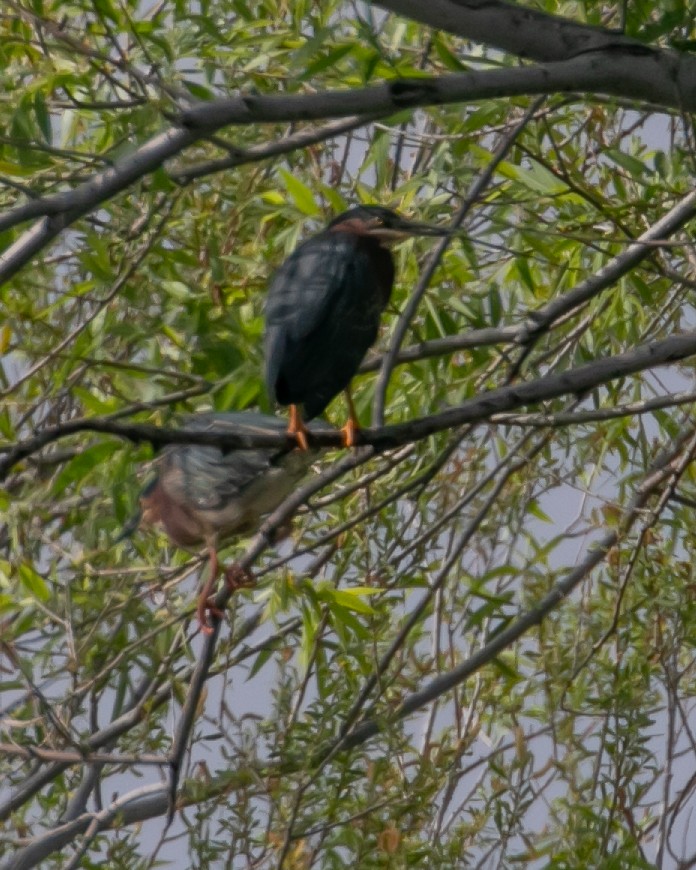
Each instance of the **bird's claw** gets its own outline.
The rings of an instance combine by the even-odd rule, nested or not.
[[[236,564],[225,569],[224,574],[227,586],[230,592],[234,593],[240,589],[253,587],[256,583],[254,576],[247,570]]]
[[[356,446],[357,440],[357,436],[360,430],[360,425],[351,392],[350,387],[345,388],[345,395],[349,413],[348,418],[345,424],[341,429],[343,447],[350,448]]]
[[[309,446],[305,430],[303,428],[292,433],[294,436],[297,443],[299,449],[303,451],[309,451]]]
[[[208,613],[218,619],[223,619],[224,612],[217,608],[214,602],[214,596],[210,595],[210,591],[207,586],[198,598],[197,607],[197,616],[200,628],[204,634],[209,635],[213,633],[213,628],[208,621]]]
[[[213,579],[211,578],[199,596],[197,606],[197,616],[201,631],[205,634],[209,635],[213,633],[213,627],[209,624],[208,614],[219,620],[224,619],[225,611],[217,606],[215,597],[212,593]],[[228,590],[233,593],[240,589],[253,587],[256,582],[252,574],[243,568],[235,564],[223,570],[224,575]]]
[[[360,431],[358,423],[353,419],[351,417],[341,429],[342,441],[343,447],[350,448],[355,446],[357,442],[357,435]]]
[[[203,613],[205,618],[201,622],[201,630],[208,635],[213,633],[213,629],[209,624],[207,620],[207,614],[211,615],[215,618],[221,621],[225,615],[225,611],[219,608],[215,603],[215,596],[210,595],[204,602]]]
[[[299,449],[305,451],[309,449],[307,434],[308,431],[303,421],[299,408],[295,405],[290,405],[290,418],[287,433],[295,439]]]

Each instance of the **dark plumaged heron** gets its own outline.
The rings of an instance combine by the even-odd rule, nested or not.
[[[139,514],[129,526],[127,533],[141,521],[148,525],[160,524],[172,542],[179,547],[192,548],[205,544],[208,550],[210,569],[209,577],[198,599],[197,614],[202,630],[207,633],[211,631],[206,618],[209,602],[219,571],[218,548],[229,538],[254,533],[260,525],[263,517],[273,511],[292,492],[316,458],[316,454],[295,449],[260,448],[223,450],[217,447],[192,444],[173,444],[164,448],[157,460],[157,475],[141,493]],[[285,421],[268,415],[251,412],[204,413],[184,419],[183,426],[194,431],[210,431],[223,434],[232,426],[243,425],[276,433],[285,431]],[[235,564],[222,570],[229,587],[233,590],[253,584],[252,578]],[[324,423],[316,428],[328,429]]]
[[[381,314],[389,302],[394,280],[394,262],[388,246],[404,238],[415,235],[440,236],[450,234],[450,229],[409,221],[392,210],[379,206],[365,205],[352,208],[331,221],[326,229],[301,244],[281,265],[270,283],[266,308],[265,357],[267,391],[280,404],[290,406],[289,432],[305,450],[307,442],[303,420],[309,420],[322,413],[334,396],[345,389],[349,408],[349,418],[342,430],[346,447],[354,444],[359,425],[348,387],[365,355],[377,338]]]

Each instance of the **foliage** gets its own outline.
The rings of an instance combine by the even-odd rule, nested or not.
[[[115,810],[108,831],[83,827],[41,867],[609,867],[693,866],[693,846],[685,837],[692,811],[696,620],[691,524],[693,405],[691,362],[606,382],[590,392],[437,434],[371,459],[316,495],[294,520],[292,537],[256,560],[259,587],[234,598],[199,705],[183,770],[180,811],[166,830],[161,809],[141,826]],[[434,223],[451,223],[471,189],[494,167],[462,219],[464,231],[441,252],[403,343],[423,350],[390,371],[385,406],[388,423],[425,417],[507,384],[516,362],[518,384],[628,351],[693,327],[693,246],[681,229],[622,276],[540,332],[524,357],[508,332],[603,268],[691,191],[694,161],[692,120],[676,111],[617,99],[549,93],[405,110],[275,156],[254,153],[309,127],[301,124],[234,125],[200,140],[67,228],[2,288],[0,435],[5,449],[50,426],[106,415],[165,425],[187,410],[271,409],[262,380],[263,304],[269,273],[300,240],[353,201],[380,202]],[[63,823],[103,811],[133,790],[159,785],[203,642],[192,615],[194,591],[205,562],[150,532],[115,544],[149,470],[152,448],[84,432],[52,443],[14,467],[0,490],[0,745],[0,854],[6,860]],[[35,198],[72,190],[166,129],[189,102],[242,94],[300,95],[412,78],[516,67],[518,58],[378,9],[345,3],[137,0],[8,0],[0,14],[0,205],[3,214]],[[618,29],[653,46],[691,47],[693,23],[685,4],[547,2],[528,5],[583,23]],[[595,553],[576,586],[527,631],[409,716],[393,715],[418,692],[482,651]],[[435,246],[422,238],[395,249],[398,280],[375,354],[387,350]],[[366,422],[380,390],[373,370],[355,380],[356,408]],[[663,448],[678,471],[634,503]],[[339,747],[338,740],[366,721],[379,724],[378,735]],[[24,235],[25,222],[0,232],[3,251]],[[215,173],[210,161],[245,154],[238,167]],[[245,551],[243,539],[224,552],[229,562]],[[337,422],[344,409],[337,398],[328,415]],[[618,539],[600,553],[607,530]],[[497,328],[493,342],[474,331]]]

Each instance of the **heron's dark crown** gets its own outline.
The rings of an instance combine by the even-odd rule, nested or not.
[[[361,236],[368,236],[373,238],[383,245],[388,245],[408,237],[416,235],[431,236],[445,236],[450,234],[451,230],[447,228],[411,220],[404,217],[394,210],[378,205],[361,205],[352,208],[335,218],[328,226],[328,232],[351,232]]]
[[[393,225],[401,225],[404,219],[394,210],[378,205],[357,205],[337,216],[328,225],[329,230],[330,229],[350,221],[359,221],[369,224],[376,224],[387,228]]]

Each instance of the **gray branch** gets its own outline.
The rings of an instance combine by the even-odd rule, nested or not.
[[[608,262],[593,275],[581,282],[569,292],[555,298],[542,308],[530,314],[529,322],[519,334],[518,341],[523,344],[530,341],[547,329],[562,316],[581,307],[592,298],[627,274],[639,263],[654,251],[654,242],[667,238],[681,228],[696,215],[696,191],[692,191],[684,197],[658,221],[642,234],[621,253]]]
[[[172,128],[163,132],[73,190],[35,200],[11,210],[0,218],[0,231],[39,215],[44,216],[0,255],[0,286],[16,273],[71,224],[199,140],[228,125],[242,125],[319,120],[357,116],[367,119],[421,106],[463,103],[492,98],[555,93],[579,93],[612,95],[686,112],[696,111],[696,58],[658,49],[641,48],[638,58],[635,47],[623,43],[568,59],[533,67],[475,71],[426,80],[401,79],[368,88],[295,95],[248,95],[211,101],[183,112]]]
[[[508,412],[566,395],[578,395],[615,380],[657,366],[677,362],[696,354],[696,332],[692,331],[640,346],[622,354],[598,360],[568,371],[549,375],[527,383],[515,384],[490,391],[445,411],[399,424],[359,430],[358,442],[382,451],[426,438],[433,434],[467,424],[481,422],[496,414]],[[4,479],[14,465],[46,446],[67,436],[88,431],[113,435],[137,443],[148,442],[157,448],[173,443],[191,443],[211,445],[228,449],[258,447],[293,448],[295,441],[285,434],[244,425],[230,426],[224,435],[214,432],[191,432],[184,429],[168,429],[146,424],[123,424],[107,418],[88,418],[71,421],[47,429],[35,436],[10,448],[0,463],[0,480]],[[341,433],[335,430],[311,432],[310,445],[320,447],[341,447]]]
[[[374,0],[376,5],[407,18],[456,35],[500,49],[513,55],[543,63],[565,59],[582,53],[609,50],[616,48],[642,53],[647,50],[644,44],[607,29],[579,23],[503,0],[428,0],[427,4],[419,0]]]
[[[670,451],[665,451],[655,462],[638,488],[619,527],[607,533],[576,567],[530,610],[499,633],[482,649],[456,667],[433,680],[425,688],[410,695],[395,712],[392,719],[398,721],[454,688],[494,659],[498,654],[540,622],[602,561],[613,546],[628,533],[652,496],[661,490],[672,489],[691,461],[696,450],[696,435],[690,430],[679,438]],[[66,824],[61,825],[33,840],[2,866],[1,870],[29,870],[51,854],[73,842],[76,836],[88,830],[98,833],[116,825],[123,826],[164,815],[170,803],[170,794],[166,785],[158,783],[133,790],[113,801],[109,807],[98,813],[86,813]],[[355,748],[380,733],[385,721],[371,719],[363,722],[342,740],[335,751]],[[319,752],[313,763],[320,763],[327,753]],[[180,803],[187,804],[190,798],[185,794]]]
[[[397,721],[415,712],[463,682],[491,661],[533,627],[541,623],[588,575],[594,568],[604,560],[611,549],[628,534],[636,520],[641,516],[649,498],[664,487],[673,487],[693,457],[696,441],[693,429],[689,429],[669,452],[663,452],[653,465],[636,491],[619,527],[607,532],[567,576],[553,586],[551,590],[524,614],[498,633],[481,649],[456,667],[432,680],[428,685],[406,698],[394,713],[393,719]],[[381,732],[385,725],[383,720],[370,719],[361,723],[338,744],[333,751],[346,750],[357,746]]]
[[[136,789],[113,802],[110,806],[100,813],[85,813],[73,820],[57,827],[35,839],[1,866],[0,870],[27,870],[36,866],[51,854],[72,844],[75,838],[92,826],[97,832],[110,828],[118,820],[119,825],[126,825],[164,814],[167,806],[167,795],[166,786],[158,783]]]

